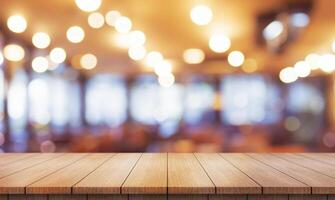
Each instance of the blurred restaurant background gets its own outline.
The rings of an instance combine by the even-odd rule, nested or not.
[[[0,0],[0,152],[211,152],[284,152],[335,151],[335,76],[335,1],[325,0],[167,0]]]

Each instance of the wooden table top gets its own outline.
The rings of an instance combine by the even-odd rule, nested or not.
[[[200,153],[191,154],[185,153],[84,153],[77,154],[73,153],[38,154],[39,153],[15,154],[0,154],[0,194],[335,194],[335,154],[319,154],[315,153],[309,154],[272,154],[238,153],[234,154]]]

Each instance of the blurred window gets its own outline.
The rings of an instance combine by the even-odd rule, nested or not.
[[[96,75],[88,81],[86,96],[86,119],[90,125],[107,125],[113,127],[119,126],[126,120],[127,114],[127,98],[126,87],[124,81],[121,77],[113,75]]]
[[[270,124],[279,121],[281,109],[279,99],[279,92],[277,87],[276,87],[264,77],[260,75],[230,75],[224,77],[221,82],[222,100],[222,118],[225,123],[233,125],[256,124]]]

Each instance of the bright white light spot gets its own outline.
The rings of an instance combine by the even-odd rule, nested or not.
[[[132,59],[137,61],[140,60],[144,59],[146,55],[146,48],[143,46],[133,46],[129,48],[128,53],[129,57]]]
[[[131,21],[128,17],[127,17],[124,16],[120,17],[116,20],[115,25],[115,29],[120,33],[127,33],[131,30],[132,26],[132,22]]]
[[[162,60],[160,63],[155,66],[154,71],[156,75],[161,76],[169,74],[172,72],[172,65],[169,61],[165,60]]]
[[[121,17],[121,16],[120,12],[119,12],[115,10],[111,10],[113,11],[109,11],[105,16],[105,19],[107,24],[114,27],[116,22],[119,17]]]
[[[306,13],[298,12],[300,13],[295,13],[291,15],[291,21],[293,26],[300,27],[304,27],[308,25],[309,24],[309,20],[310,20],[308,15]]]
[[[89,70],[95,68],[97,64],[98,61],[97,60],[96,56],[92,54],[86,54],[82,56],[80,60],[80,65],[81,63],[82,68]]]
[[[298,76],[299,77],[308,77],[306,76],[310,75],[311,71],[311,69],[308,63],[304,61],[300,61],[298,62],[294,65],[294,69],[296,73]]]
[[[154,51],[150,52],[149,52],[146,57],[146,61],[145,59],[146,65],[147,65],[152,68],[153,68],[159,64],[159,63],[163,61],[164,57],[163,56],[160,52]]]
[[[159,84],[163,87],[169,87],[173,85],[175,81],[175,78],[173,74],[171,73],[168,74],[159,76],[158,79]]]
[[[191,64],[198,64],[204,61],[205,57],[205,56],[204,52],[200,49],[199,49],[191,48],[193,49],[188,49],[184,51],[183,55],[183,59],[186,63]]]
[[[40,56],[39,56],[35,58],[34,58],[32,62],[32,68],[35,72],[39,73],[43,73],[43,72],[47,71],[49,64],[48,59],[44,57]]]
[[[25,54],[25,53],[24,49],[20,46],[15,44],[9,44],[4,47],[3,53],[5,58],[10,61],[14,61],[15,62],[20,61],[24,58]]]
[[[7,25],[9,29],[13,32],[17,33],[21,33],[25,31],[27,27],[27,22],[25,18],[23,16],[19,15],[12,15],[14,16],[10,16],[7,21]]]
[[[298,76],[296,73],[295,69],[292,67],[287,67],[283,69],[280,72],[279,77],[282,82],[287,83],[291,83],[297,80]]]
[[[66,57],[66,53],[64,49],[62,48],[57,47],[57,48],[52,49],[50,53],[50,58],[52,62],[60,64],[61,63],[65,61]]]
[[[203,5],[199,5],[194,7],[193,7],[190,13],[191,20],[196,24],[201,26],[206,25],[210,23],[213,17],[213,15],[212,10],[207,6]]]
[[[96,13],[91,13],[88,18],[88,23],[90,27],[97,29],[103,27],[105,20],[104,22],[104,17],[101,13],[95,12]]]
[[[141,31],[137,30],[135,31],[131,31],[128,36],[129,38],[129,42],[130,46],[139,46],[144,45],[146,41],[146,37],[144,33]]]
[[[40,49],[44,49],[48,47],[49,46],[51,41],[50,36],[46,33],[42,32],[38,32],[34,34],[32,38],[32,42],[34,46]]]
[[[335,69],[335,55],[331,54],[324,54],[326,55],[322,55],[319,60],[318,64],[320,69],[325,72],[328,73],[330,73],[334,71]]]
[[[310,53],[312,54],[307,55],[305,59],[305,60],[308,64],[309,66],[312,70],[315,70],[319,68],[319,64],[318,66],[320,57],[318,54]]]
[[[238,67],[242,65],[244,62],[245,58],[242,52],[238,51],[231,51],[233,52],[229,53],[228,57],[228,61],[230,65],[234,67]]]
[[[264,28],[263,33],[263,37],[267,40],[272,40],[276,38],[283,32],[284,28],[283,24],[282,23],[282,22],[275,20],[277,21],[274,21],[269,24]]]
[[[92,12],[98,10],[100,8],[102,1],[100,0],[75,0],[76,5],[83,11],[88,12]]]
[[[211,36],[209,42],[209,46],[211,50],[217,53],[221,53],[225,52],[230,48],[231,44],[231,43],[230,39],[226,36],[222,34],[218,34]]]
[[[71,27],[67,30],[67,31],[66,35],[68,40],[73,43],[79,43],[83,40],[85,36],[85,32],[84,31],[81,27],[77,26],[73,26]]]

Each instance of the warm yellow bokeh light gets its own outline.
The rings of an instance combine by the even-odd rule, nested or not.
[[[121,15],[119,11],[113,10],[111,11],[109,11],[105,16],[106,25],[107,24],[110,26],[114,27],[116,22],[119,17],[121,17]]]
[[[95,55],[91,54],[87,54],[83,55],[80,59],[80,63],[81,67],[88,70],[92,69],[96,67],[98,61]]]
[[[50,60],[54,63],[60,64],[61,63],[65,61],[66,57],[66,53],[64,49],[62,48],[57,47],[57,48],[52,49],[49,56],[50,56]]]
[[[128,41],[129,39],[129,45],[132,46],[139,46],[144,45],[146,41],[146,37],[144,33],[141,31],[137,30],[135,31],[131,31],[128,36],[129,37]]]
[[[311,69],[314,70],[318,69],[319,67],[318,63],[319,64],[320,55],[314,53],[310,53],[312,54],[307,55],[305,59],[305,60],[308,64]]]
[[[129,48],[128,53],[129,57],[132,59],[137,61],[140,60],[144,59],[146,55],[146,48],[143,46],[133,46]]]
[[[38,32],[34,34],[32,38],[32,42],[34,46],[40,49],[44,49],[48,47],[49,46],[51,41],[50,37],[47,33],[43,32]]]
[[[198,64],[204,61],[205,57],[205,54],[201,49],[191,48],[192,49],[188,49],[184,51],[183,55],[183,59],[186,63],[191,64]]]
[[[258,65],[256,60],[251,58],[248,58],[248,60],[247,58],[242,66],[242,70],[247,73],[252,73],[258,70]]]
[[[102,1],[100,0],[75,0],[76,5],[83,11],[88,12],[92,12],[98,10],[100,8]]]
[[[32,62],[32,68],[35,72],[40,73],[42,73],[48,70],[49,63],[47,58],[41,56],[37,56],[39,57],[34,58]]]
[[[25,18],[23,16],[19,15],[12,15],[14,16],[10,16],[7,20],[7,25],[9,29],[13,32],[17,33],[21,33],[25,31],[27,27],[27,22]]]
[[[222,34],[216,34],[211,36],[209,42],[209,46],[211,50],[217,53],[223,53],[227,51],[230,47],[231,46],[231,42],[229,38],[226,36]]]
[[[66,33],[67,38],[70,42],[75,43],[80,43],[85,37],[85,33],[83,29],[81,27],[77,26],[73,26],[69,28]]]
[[[212,10],[207,6],[203,5],[199,5],[194,7],[193,7],[190,13],[191,20],[196,24],[201,26],[206,25],[210,23],[213,17],[213,15]]]
[[[331,54],[324,54],[326,55],[322,55],[319,60],[318,65],[321,70],[326,73],[333,73],[331,72],[335,71],[335,55]]]
[[[88,18],[88,23],[90,27],[97,29],[103,27],[103,26],[105,22],[104,16],[101,13],[97,12],[93,12],[95,13],[91,13]]]
[[[20,61],[24,58],[25,54],[25,50],[20,46],[15,44],[9,44],[4,47],[3,53],[5,58],[10,61],[16,62]]]
[[[241,66],[244,62],[245,57],[244,56],[242,52],[238,51],[231,51],[233,52],[229,53],[228,58],[228,62],[231,66],[236,67],[237,67]]]
[[[163,75],[162,75],[158,77],[158,81],[160,85],[160,86],[165,87],[169,87],[173,85],[175,81],[175,78],[173,74],[171,73]]]
[[[115,25],[115,29],[120,33],[127,33],[131,30],[132,26],[132,22],[131,21],[128,17],[127,17],[124,16],[120,17],[116,20]]]
[[[298,61],[294,66],[295,73],[299,76],[297,77],[306,77],[311,73],[311,69],[308,63],[304,61]]]
[[[145,61],[146,65],[152,68],[153,68],[159,64],[159,63],[163,61],[164,57],[163,56],[160,52],[156,51],[151,51],[153,52],[149,52],[146,57]]]
[[[165,60],[163,60],[155,66],[154,71],[156,75],[161,76],[166,75],[172,73],[172,65],[169,61]]]
[[[297,80],[298,79],[298,75],[296,73],[295,69],[292,67],[287,67],[283,69],[280,72],[279,76],[280,80],[284,83],[291,83]]]

